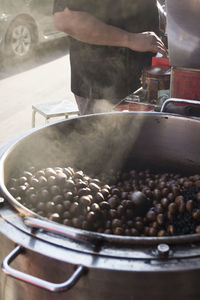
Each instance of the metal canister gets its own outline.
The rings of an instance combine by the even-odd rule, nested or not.
[[[146,97],[145,101],[154,104],[159,105],[159,97],[161,96],[165,93],[169,93],[170,85],[170,79],[171,71],[170,67],[166,66],[151,66],[143,71],[142,79],[142,83],[143,87],[146,91]]]

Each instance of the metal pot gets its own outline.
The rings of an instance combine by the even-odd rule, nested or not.
[[[39,168],[43,167],[61,165],[69,165],[91,172],[96,175],[110,168],[117,168],[146,167],[159,171],[164,170],[189,174],[200,172],[200,151],[199,136],[200,124],[198,119],[160,113],[148,113],[119,112],[86,116],[59,122],[36,130],[32,130],[19,139],[12,142],[2,149],[0,162],[1,174],[0,180],[2,195],[7,201],[2,207],[0,211],[2,259],[8,250],[13,248],[16,242],[19,246],[3,260],[2,267],[5,273],[19,280],[7,279],[1,273],[2,291],[2,299],[13,299],[17,300],[30,299],[63,299],[84,300],[93,299],[97,300],[108,299],[115,300],[125,298],[129,300],[152,299],[199,299],[200,293],[198,279],[200,274],[199,249],[200,234],[163,238],[137,237],[121,237],[85,231],[61,225],[45,220],[24,207],[14,199],[8,191],[6,186],[10,176],[14,176],[31,164]],[[14,269],[9,265],[14,260]]]

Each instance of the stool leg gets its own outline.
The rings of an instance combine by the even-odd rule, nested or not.
[[[35,126],[35,118],[36,112],[33,108],[32,113],[32,128],[36,127]]]
[[[48,124],[50,118],[48,117],[46,117],[45,120],[45,124]]]

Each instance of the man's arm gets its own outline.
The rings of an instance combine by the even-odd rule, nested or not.
[[[64,32],[70,35],[74,38],[83,42],[96,45],[113,46],[126,47],[132,50],[142,52],[152,52],[156,53],[159,52],[164,55],[167,55],[167,51],[163,43],[160,39],[155,33],[151,32],[135,33],[131,33],[114,26],[109,25],[103,22],[90,14],[86,12],[78,11],[73,11],[65,7],[65,10],[54,14],[54,21],[55,27],[59,30]]]

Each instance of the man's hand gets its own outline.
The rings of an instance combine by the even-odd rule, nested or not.
[[[164,56],[168,56],[168,52],[164,44],[160,38],[153,32],[141,32],[143,33],[139,33],[133,34],[129,33],[129,37],[127,47],[135,51],[144,52],[151,52],[155,53],[159,52],[160,53]]]

